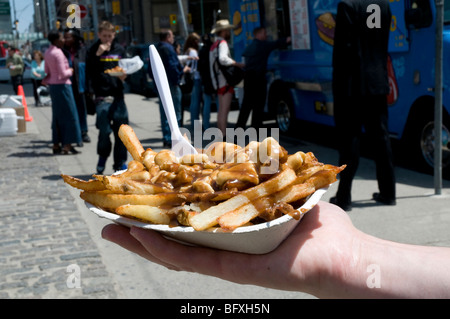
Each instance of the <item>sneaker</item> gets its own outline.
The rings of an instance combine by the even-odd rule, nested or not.
[[[125,170],[127,169],[127,165],[125,164],[121,164],[123,165],[113,165],[113,168],[114,172]]]
[[[96,169],[98,174],[102,174],[103,173],[105,169],[106,161],[107,159],[103,157],[100,156],[98,161]]]

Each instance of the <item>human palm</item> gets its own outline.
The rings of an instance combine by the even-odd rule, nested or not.
[[[321,201],[316,207],[306,214],[302,220],[287,239],[275,250],[270,253],[262,255],[252,255],[200,247],[186,246],[164,238],[156,232],[134,227],[130,229],[116,225],[108,225],[103,229],[102,236],[107,239],[151,261],[162,265],[170,269],[200,273],[217,277],[238,283],[258,285],[270,288],[308,292],[313,294],[320,295],[321,291],[328,290],[328,284],[332,285],[345,271],[351,263],[351,254],[359,233],[353,226],[347,214],[335,206]]]

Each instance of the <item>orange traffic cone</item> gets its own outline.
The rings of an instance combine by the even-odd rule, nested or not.
[[[23,87],[24,86],[20,85],[18,87],[18,95],[22,96],[22,104],[24,108],[25,121],[32,121],[33,119],[30,115],[28,111],[28,109],[27,104],[24,92]]]

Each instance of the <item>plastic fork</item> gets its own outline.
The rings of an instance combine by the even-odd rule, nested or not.
[[[196,150],[188,140],[181,134],[175,112],[172,98],[166,72],[160,56],[154,45],[149,46],[150,59],[153,76],[159,93],[166,116],[171,130],[172,150],[177,158],[187,154],[197,154]]]

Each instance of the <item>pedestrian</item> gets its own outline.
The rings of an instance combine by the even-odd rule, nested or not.
[[[215,41],[210,49],[210,69],[213,85],[218,95],[219,106],[218,111],[218,127],[221,131],[223,136],[226,137],[226,131],[228,120],[228,116],[234,92],[233,86],[229,85],[226,80],[219,67],[218,63],[224,66],[234,66],[244,68],[244,64],[233,60],[230,51],[227,41],[229,41],[231,37],[231,31],[235,26],[230,24],[228,20],[218,20],[211,32],[211,33],[215,34]]]
[[[23,85],[23,75],[25,68],[25,66],[22,58],[14,46],[10,46],[8,49],[8,56],[6,60],[6,66],[9,70],[11,78],[13,89],[16,95],[18,94],[18,89],[19,85]]]
[[[52,130],[53,154],[77,154],[80,152],[71,145],[81,143],[81,134],[79,120],[70,80],[73,74],[73,69],[69,67],[69,63],[62,50],[64,43],[64,38],[62,33],[57,30],[51,30],[48,35],[49,47],[45,53],[45,70],[46,76],[43,82],[49,86],[52,103]]]
[[[160,32],[160,41],[157,43],[156,48],[160,56],[164,66],[167,76],[176,116],[179,125],[181,125],[182,113],[182,107],[181,103],[182,97],[182,93],[179,85],[183,74],[191,69],[187,65],[183,67],[180,61],[173,45],[174,43],[174,37],[173,33],[169,28]],[[159,98],[159,106],[164,148],[171,148],[171,132],[164,109],[161,98]],[[152,71],[150,67],[148,71]]]
[[[88,143],[91,141],[88,134],[87,115],[86,97],[85,92],[86,81],[85,76],[86,50],[83,39],[77,29],[73,28],[69,28],[64,31],[65,44],[64,47],[64,51],[69,62],[69,66],[75,70],[71,79],[72,83],[72,88],[78,112],[81,132],[82,136],[82,142]]]
[[[280,39],[276,41],[268,41],[266,28],[262,27],[258,27],[253,30],[253,39],[250,44],[246,47],[242,55],[245,59],[244,90],[244,95],[243,100],[236,125],[236,128],[245,128],[250,112],[252,113],[251,126],[258,130],[262,126],[263,118],[263,113],[266,101],[267,85],[266,74],[268,57],[273,50],[285,47],[290,41],[290,37]]]
[[[44,57],[41,51],[37,50],[33,51],[33,59],[31,63],[31,78],[33,87],[33,91],[35,102],[35,106],[42,106],[42,105],[38,91],[38,88],[42,86],[42,81],[45,77],[46,76],[45,71],[45,62]]]
[[[334,115],[335,123],[339,139],[339,163],[344,163],[348,166],[340,175],[340,181],[336,196],[329,200],[345,210],[351,210],[351,192],[352,182],[358,168],[360,143],[362,127],[364,127],[372,150],[376,166],[376,177],[378,182],[379,192],[373,194],[373,199],[381,204],[396,205],[394,165],[388,130],[388,115],[387,96],[389,90],[387,64],[388,52],[388,40],[390,31],[391,13],[388,0],[375,0],[370,3],[376,5],[380,8],[380,27],[371,28],[366,23],[372,11],[367,10],[367,2],[362,0],[344,0],[338,4],[333,55],[333,83]]]
[[[191,68],[190,72],[184,74],[184,78],[190,78],[193,83],[191,94],[190,104],[191,126],[192,131],[194,132],[194,121],[198,121],[200,118],[200,112],[202,96],[202,87],[200,74],[198,70],[199,46],[201,37],[195,32],[189,35],[185,42],[183,50],[185,55],[189,56],[191,58],[186,64]]]
[[[203,94],[202,97],[203,101],[202,112],[202,126],[203,130],[209,129],[210,125],[210,115],[212,102],[215,101],[215,104],[218,105],[218,101],[216,92],[213,86],[210,70],[210,64],[209,55],[210,49],[212,45],[211,37],[209,34],[205,34],[202,38],[202,42],[203,44],[199,52],[199,58],[197,66],[201,78],[202,90]]]
[[[104,21],[99,24],[98,31],[98,39],[88,50],[86,61],[86,69],[87,89],[89,93],[94,96],[96,107],[96,126],[99,131],[97,147],[97,153],[99,157],[96,169],[98,174],[102,174],[105,169],[107,160],[113,149],[113,170],[118,171],[126,169],[126,164],[128,155],[127,150],[123,143],[118,136],[118,132],[121,125],[129,122],[127,109],[124,98],[124,82],[126,74],[117,77],[109,75],[104,71],[117,67],[119,60],[125,57],[125,49],[119,44],[115,38],[115,28],[113,24],[108,21]],[[114,136],[114,148],[110,138],[112,132]]]
[[[385,240],[365,233],[355,227],[347,214],[335,205],[320,201],[314,208],[310,210],[283,243],[271,252],[263,255],[254,255],[186,245],[167,239],[156,231],[135,227],[130,228],[114,224],[106,225],[102,231],[102,237],[150,261],[172,270],[197,273],[216,277],[236,283],[290,291],[305,292],[321,298],[450,298],[450,248],[412,245]],[[371,282],[378,275],[379,286]]]

